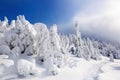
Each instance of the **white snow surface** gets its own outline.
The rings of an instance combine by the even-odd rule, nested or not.
[[[46,70],[42,67],[38,65],[37,65],[39,72],[39,74],[32,76],[28,76],[24,78],[21,78],[19,77],[15,74],[11,74],[1,78],[0,80],[119,80],[120,78],[119,73],[120,75],[120,63],[119,65],[120,61],[118,60],[113,61],[115,62],[110,62],[108,58],[104,58],[103,60],[97,61],[93,60],[87,61],[85,59],[77,58],[72,58],[72,61],[73,59],[76,63],[77,62],[76,66],[71,67],[69,66],[73,64],[72,63],[67,66],[64,67],[60,69],[59,74],[55,76],[49,75],[48,75]]]
[[[109,62],[109,63],[104,65],[101,69],[102,73],[100,74],[99,75],[98,80],[120,80],[120,61],[118,60],[114,61],[116,62]]]

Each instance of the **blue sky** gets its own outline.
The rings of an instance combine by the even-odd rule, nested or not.
[[[78,4],[77,5],[73,2],[77,0],[0,0],[0,19],[3,19],[4,16],[8,17],[9,20],[14,19],[16,19],[16,16],[21,15],[19,14],[24,15],[25,15],[26,18],[32,23],[38,22],[42,22],[48,25],[54,24],[55,23],[57,24],[66,22],[70,20],[75,14],[81,7],[80,7],[84,2],[82,1]]]

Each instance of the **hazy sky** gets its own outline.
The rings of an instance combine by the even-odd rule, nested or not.
[[[91,3],[89,3],[85,5],[84,4],[84,9],[79,11],[79,13],[78,11],[74,17],[73,16],[73,21],[78,20],[80,24],[81,30],[83,32],[87,34],[89,34],[97,36],[97,37],[109,40],[111,40],[115,41],[120,42],[120,0],[98,0],[100,1],[96,0],[91,0]]]
[[[20,15],[25,15],[28,20],[32,23],[38,22],[42,22],[48,25],[57,24],[58,24],[60,30],[67,32],[69,32],[73,29],[72,26],[73,26],[75,21],[79,21],[80,27],[80,31],[85,34],[93,35],[99,38],[101,38],[115,41],[120,42],[120,0],[0,0],[0,19],[3,19],[4,16],[7,16],[9,20],[14,19],[16,19],[16,16],[22,14]]]

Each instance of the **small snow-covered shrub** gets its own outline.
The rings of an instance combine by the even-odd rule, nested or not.
[[[11,52],[14,56],[15,57],[19,55],[20,51],[19,47],[15,46],[17,47],[14,47],[11,51]]]
[[[52,53],[48,53],[46,57],[46,59],[44,63],[44,65],[46,69],[48,74],[53,75],[57,75],[58,73],[58,66],[56,64],[56,60],[54,59],[54,55]]]
[[[0,55],[0,76],[3,76],[6,72],[5,73],[6,68],[8,68],[13,65],[14,65],[14,61],[7,58],[9,57],[6,55]]]
[[[36,66],[34,62],[30,62],[30,61],[24,59],[20,59],[18,62],[17,69],[18,69],[18,73],[20,76],[24,76],[25,77],[29,75],[33,75],[36,74]]]
[[[47,68],[48,74],[53,75],[57,75],[58,73],[58,69],[56,65],[53,65],[49,66],[48,70]]]
[[[64,58],[63,60],[64,57],[62,53],[56,51],[54,52],[53,53],[53,54],[51,58],[53,59],[51,59],[52,61],[51,65],[52,64],[53,64],[57,66],[59,68],[61,68],[62,67],[64,63]],[[49,61],[50,61],[50,60],[49,59]]]
[[[113,54],[110,54],[109,58],[111,62],[114,62],[114,59]]]

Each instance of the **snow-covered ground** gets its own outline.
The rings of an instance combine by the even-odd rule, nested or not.
[[[120,75],[120,60],[115,60],[114,62],[110,62],[109,59],[105,58],[102,60],[98,61],[94,60],[86,61],[85,59],[77,58],[73,58],[76,63],[76,64],[75,66],[74,62],[72,63],[67,66],[66,66],[61,69],[60,70],[59,74],[55,76],[51,75],[48,75],[46,69],[42,68],[44,67],[38,66],[39,67],[38,71],[39,69],[39,74],[32,76],[30,76],[23,78],[20,77],[15,74],[10,74],[4,77],[0,78],[0,80],[119,80],[120,78],[119,73]],[[73,65],[74,64],[74,66],[71,66]]]
[[[99,74],[98,80],[120,80],[120,60],[115,60],[115,62],[110,62],[104,65],[101,69],[102,72]]]

